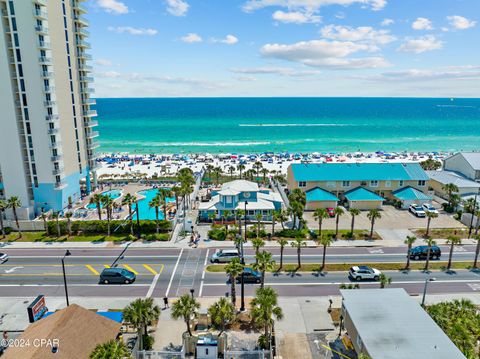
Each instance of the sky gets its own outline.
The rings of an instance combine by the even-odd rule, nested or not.
[[[82,5],[87,8],[95,82],[96,97],[215,97],[340,96],[405,97],[480,97],[480,0],[89,0]]]

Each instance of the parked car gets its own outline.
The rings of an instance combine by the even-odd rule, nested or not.
[[[410,212],[416,216],[417,217],[421,218],[426,216],[425,212],[421,206],[420,205],[412,204],[409,208],[409,212]]]
[[[375,280],[375,281],[379,280],[379,277],[381,273],[378,269],[372,268],[368,266],[355,266],[350,268],[349,273],[349,277],[353,279],[354,280],[359,281],[367,279],[368,280]]]
[[[210,261],[212,263],[226,263],[230,262],[233,258],[239,258],[239,254],[237,249],[233,249],[229,250],[220,250],[216,252],[211,256]]]
[[[422,207],[425,213],[426,212],[438,214],[438,211],[432,204],[428,203],[424,203],[422,206]]]
[[[0,263],[2,263],[6,262],[9,258],[9,256],[8,255],[4,253],[0,253]]]
[[[335,217],[334,208],[329,207],[327,208],[326,209],[329,216],[330,217],[332,218]]]
[[[260,283],[261,281],[261,273],[252,269],[248,267],[244,268],[244,283]],[[236,283],[239,284],[241,283],[241,276],[236,277]],[[226,283],[230,284],[230,279],[228,278]]]
[[[409,254],[410,258],[415,260],[426,259],[427,257],[428,250],[428,246],[424,245],[420,245],[422,246],[417,246],[411,249]],[[441,256],[441,251],[439,247],[437,246],[432,246],[431,248],[430,255],[430,259],[439,259]]]
[[[136,279],[136,275],[132,272],[128,270],[121,268],[105,268],[100,275],[100,283],[105,284],[129,284],[133,283]]]

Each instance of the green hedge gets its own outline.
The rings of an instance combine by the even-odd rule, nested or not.
[[[279,237],[290,238],[295,238],[297,237],[306,238],[308,231],[304,230],[289,229],[285,229],[277,232],[275,232],[275,236]]]
[[[103,234],[107,233],[107,220],[91,220],[89,221],[71,221],[71,225],[72,233],[95,234]],[[128,220],[127,222],[119,220],[110,220],[112,234],[130,234],[130,226]],[[141,234],[151,234],[156,232],[156,223],[152,220],[140,220],[140,230]],[[160,232],[165,233],[171,231],[171,222],[164,220],[159,221]],[[56,234],[57,232],[57,225],[55,219],[48,222],[49,233]],[[67,221],[64,220],[59,221],[61,234],[67,234]],[[134,222],[134,232],[136,233],[137,229],[136,222]],[[120,226],[117,231],[113,232],[118,226]]]
[[[252,230],[248,230],[247,233],[247,238],[257,238],[257,233],[256,229]],[[258,237],[261,238],[265,238],[267,237],[267,233],[265,229],[260,229]]]

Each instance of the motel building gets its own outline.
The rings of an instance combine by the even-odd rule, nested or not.
[[[291,164],[288,169],[287,174],[288,189],[291,191],[297,187],[306,193],[306,210],[314,210],[318,208],[334,208],[341,203],[349,208],[356,208],[361,210],[380,209],[385,201],[400,201],[403,209],[414,203],[419,204],[432,201],[433,197],[428,191],[428,185],[429,177],[418,163],[314,163],[310,164]]]

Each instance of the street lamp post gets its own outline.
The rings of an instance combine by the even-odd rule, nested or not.
[[[437,279],[433,278],[427,277],[425,281],[424,289],[423,294],[421,305],[423,307],[425,307],[425,300],[427,289],[428,283],[432,281],[434,281]]]
[[[190,289],[191,298],[194,299],[194,291],[196,291],[192,288],[193,289]]]
[[[245,240],[241,240],[241,262],[243,266],[245,265],[244,254],[244,244],[247,240],[247,209],[248,201],[245,201],[245,213],[244,224],[245,228],[244,232]],[[245,307],[244,278],[244,269],[242,270],[241,281],[241,306],[240,311],[245,311]]]
[[[66,274],[64,261],[66,256],[70,256],[71,254],[72,253],[68,250],[66,250],[66,252],[64,256],[61,260],[62,264],[63,275],[65,292],[66,298],[67,307],[69,306],[69,302],[67,285]]]
[[[477,193],[475,193],[474,199],[473,210],[472,208],[471,218],[468,235],[468,238],[472,237],[471,236],[472,231],[473,227],[473,221],[477,206],[477,195],[478,195],[480,191],[480,187]]]

